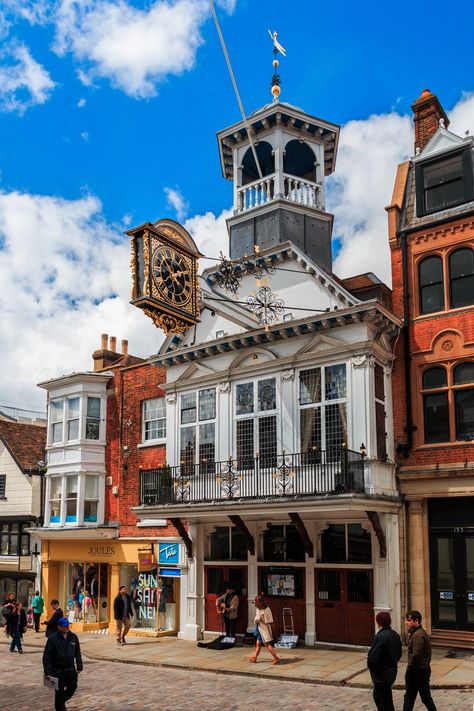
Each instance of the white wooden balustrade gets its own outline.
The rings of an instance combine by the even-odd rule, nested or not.
[[[321,186],[316,183],[294,176],[283,174],[283,195],[277,195],[275,191],[276,183],[276,175],[272,174],[260,180],[255,181],[237,189],[237,197],[236,212],[243,212],[256,207],[266,204],[279,197],[300,205],[318,208],[322,208],[320,197]]]

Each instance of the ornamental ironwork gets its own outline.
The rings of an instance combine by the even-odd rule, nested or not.
[[[276,491],[279,495],[294,494],[294,485],[295,471],[292,465],[292,458],[288,455],[278,456],[276,470],[273,475],[275,482]]]
[[[190,467],[182,464],[178,471],[178,476],[174,479],[173,484],[175,491],[175,501],[190,501],[190,491],[191,487],[190,476]]]
[[[284,301],[276,297],[269,286],[261,286],[255,295],[247,296],[246,305],[247,310],[254,314],[258,322],[267,329],[278,317],[284,313]]]
[[[260,278],[267,275],[272,275],[276,272],[271,258],[259,255],[258,248],[256,247],[256,252],[250,255],[245,254],[240,260],[230,261],[221,251],[219,256],[220,262],[217,270],[215,273],[215,278],[219,286],[235,296],[240,288],[242,281],[245,276],[250,275]]]
[[[221,494],[226,498],[231,499],[240,492],[240,484],[242,477],[234,465],[237,464],[230,459],[226,462],[222,463],[221,468],[216,480],[220,487]]]

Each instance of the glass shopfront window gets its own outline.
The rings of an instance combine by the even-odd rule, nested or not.
[[[125,585],[132,599],[134,610],[134,616],[131,621],[131,626],[136,629],[163,632],[173,632],[177,630],[177,613],[178,591],[176,578],[161,577],[156,567],[149,572],[139,572],[137,566],[133,564],[127,564],[120,567],[120,585]]]
[[[63,581],[63,591],[60,600],[64,605],[63,609],[72,623],[76,621],[92,624],[102,622],[108,622],[109,618],[108,598],[109,570],[108,564],[79,562],[65,564],[65,573]]]

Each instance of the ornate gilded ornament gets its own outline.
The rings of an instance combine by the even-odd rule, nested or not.
[[[278,317],[284,313],[284,302],[280,299],[276,298],[274,294],[268,286],[261,286],[256,294],[247,297],[246,304],[247,310],[254,314],[258,322],[267,329]]]

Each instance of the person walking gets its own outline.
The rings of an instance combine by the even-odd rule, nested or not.
[[[280,660],[274,649],[273,635],[271,625],[273,622],[273,617],[270,609],[267,605],[265,598],[260,595],[255,598],[256,613],[254,621],[256,625],[254,634],[256,638],[256,647],[255,654],[248,659],[255,664],[262,648],[263,644],[270,653],[273,659],[272,664],[277,664]]]
[[[119,593],[114,600],[114,618],[116,622],[116,637],[118,645],[125,645],[126,643],[125,638],[131,626],[131,618],[134,616],[131,598],[127,591],[126,586],[122,585],[119,589]]]
[[[12,637],[10,648],[10,652],[14,652],[16,647],[19,653],[23,654],[22,645],[22,641],[23,633],[26,632],[27,624],[26,614],[22,602],[17,602],[12,611],[8,616],[5,628],[5,632]]]
[[[9,616],[12,612],[15,606],[16,602],[14,593],[9,593],[3,604],[2,611],[5,621],[6,622]]]
[[[400,636],[391,627],[391,618],[388,612],[380,611],[375,618],[378,629],[368,654],[367,663],[373,683],[373,698],[378,711],[394,711],[392,692],[392,687],[397,675],[397,665],[402,653],[402,645]]]
[[[32,601],[31,606],[33,612],[34,624],[34,628],[36,633],[40,633],[40,619],[44,609],[44,601],[41,596],[39,591],[35,591],[35,594]]]
[[[46,625],[46,630],[45,634],[47,638],[58,631],[58,624],[60,619],[63,618],[63,612],[59,605],[59,601],[57,599],[53,599],[50,604],[53,611],[53,613],[49,620],[43,621],[42,625]]]
[[[418,692],[422,702],[429,711],[436,711],[436,707],[432,698],[430,689],[431,661],[431,641],[429,636],[422,626],[422,614],[415,610],[406,614],[406,624],[409,634],[407,667],[405,677],[405,691],[403,711],[412,711]]]
[[[70,631],[68,618],[63,617],[58,620],[58,630],[48,637],[43,655],[43,669],[45,678],[58,678],[58,688],[55,692],[55,711],[66,711],[65,703],[73,696],[77,688],[78,675],[83,669],[83,665],[78,636]]]
[[[239,598],[235,590],[229,582],[224,583],[225,593],[216,599],[216,606],[218,613],[223,615],[226,636],[231,637],[235,637],[236,629],[236,625],[238,614]]]

